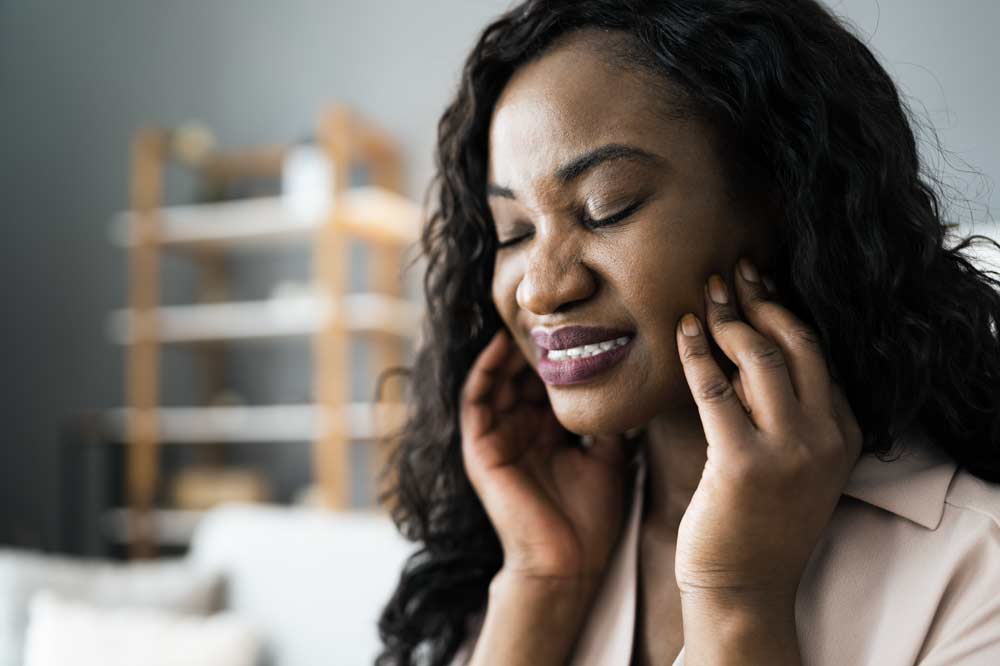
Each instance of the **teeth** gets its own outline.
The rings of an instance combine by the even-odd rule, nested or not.
[[[583,358],[600,354],[615,348],[623,346],[629,341],[629,336],[623,336],[615,339],[562,350],[549,350],[547,358],[551,360],[564,360],[567,358]]]

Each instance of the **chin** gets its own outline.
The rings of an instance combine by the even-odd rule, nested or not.
[[[550,390],[550,401],[554,414],[563,427],[569,431],[578,435],[604,436],[619,434],[645,425],[653,416],[635,408],[635,402],[624,397],[610,401],[598,401],[576,397],[571,391],[558,396],[559,389]]]

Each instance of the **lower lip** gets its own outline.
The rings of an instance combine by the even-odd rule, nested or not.
[[[634,340],[633,335],[626,344],[594,356],[554,361],[547,357],[548,351],[544,352],[539,360],[538,369],[539,375],[546,384],[555,385],[567,385],[585,382],[615,366],[627,356]]]

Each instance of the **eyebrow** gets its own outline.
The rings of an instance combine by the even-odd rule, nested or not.
[[[650,165],[661,166],[665,165],[665,160],[659,156],[637,147],[624,144],[607,144],[579,156],[558,168],[555,173],[556,178],[564,185],[568,184],[604,162],[626,159],[643,162]],[[487,195],[511,199],[515,199],[516,195],[510,188],[498,185],[494,183],[487,183]]]

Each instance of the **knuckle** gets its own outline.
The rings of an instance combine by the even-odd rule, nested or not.
[[[720,333],[724,331],[735,322],[740,321],[735,312],[728,306],[719,305],[712,308],[711,325],[712,333]]]
[[[862,437],[862,431],[856,422],[852,419],[848,420],[832,417],[828,430],[832,434],[827,438],[829,447],[834,451],[839,452],[850,448],[852,443],[858,440]]]
[[[816,453],[812,447],[802,446],[797,443],[784,447],[787,455],[785,463],[790,471],[797,475],[801,475],[814,467],[815,463]]]
[[[822,349],[822,342],[817,332],[808,327],[802,326],[796,326],[790,331],[789,335],[791,339],[796,345],[809,349]]]
[[[741,306],[746,310],[750,310],[764,312],[770,309],[775,304],[769,299],[762,285],[747,291],[741,301]]]
[[[767,465],[763,465],[760,456],[744,453],[734,456],[728,461],[729,467],[729,472],[735,482],[742,485],[751,485],[764,473],[768,473],[771,471]]]
[[[700,401],[713,404],[723,403],[732,400],[737,396],[731,383],[722,378],[711,378],[699,385],[698,393],[698,397]]]
[[[826,415],[819,420],[818,423],[814,422],[813,429],[814,434],[813,439],[818,448],[823,450],[836,448],[837,443],[841,440],[840,426],[832,415]]]
[[[700,344],[687,344],[681,351],[681,358],[686,363],[700,361],[709,357],[710,355],[710,351],[706,345]]]
[[[468,376],[462,384],[459,395],[460,402],[466,402],[469,400],[469,396],[472,389],[472,385],[474,380],[474,376]]]
[[[784,367],[786,363],[781,349],[775,345],[771,344],[762,344],[754,346],[747,350],[745,356],[749,365],[755,368],[762,369],[772,369]]]
[[[861,443],[864,438],[864,434],[858,422],[852,417],[851,417],[841,430],[847,442],[851,443],[852,445]]]

